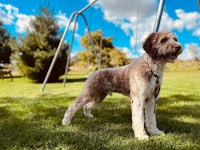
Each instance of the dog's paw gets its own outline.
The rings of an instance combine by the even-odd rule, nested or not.
[[[71,120],[65,118],[65,119],[62,120],[62,125],[65,126],[70,125],[71,121]]]
[[[136,138],[138,138],[140,140],[149,140],[149,136],[147,135],[144,135],[140,136],[136,136]]]
[[[149,131],[149,134],[152,135],[161,135],[165,133],[161,131],[157,128],[151,131]]]
[[[85,116],[89,118],[94,118],[94,116],[90,113],[84,113]]]

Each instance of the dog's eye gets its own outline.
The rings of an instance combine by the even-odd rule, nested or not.
[[[163,43],[167,42],[168,38],[166,37],[165,37],[161,39],[161,43]]]
[[[177,38],[174,38],[174,41],[178,41]]]

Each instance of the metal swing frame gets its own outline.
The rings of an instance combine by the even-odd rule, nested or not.
[[[63,86],[65,86],[67,76],[70,60],[71,52],[74,39],[75,32],[76,28],[76,24],[79,16],[81,16],[83,19],[85,23],[88,33],[90,42],[92,46],[94,53],[95,56],[97,60],[98,64],[98,69],[100,69],[100,61],[96,50],[94,44],[89,27],[87,20],[83,12],[93,5],[98,0],[94,0],[94,1],[87,5],[82,9],[71,14],[68,24],[67,24],[62,36],[60,40],[60,42],[58,46],[55,54],[52,61],[50,66],[43,83],[41,88],[40,91],[43,92],[46,84],[48,80],[53,68],[56,61],[61,48],[63,42],[66,35],[73,20],[74,18],[74,25],[72,35],[71,42],[68,49],[68,53],[65,71],[65,74],[63,82]]]
[[[41,88],[40,91],[43,92],[50,75],[56,61],[61,48],[62,44],[67,33],[72,22],[73,18],[75,18],[75,22],[73,30],[71,42],[68,51],[68,56],[66,64],[65,72],[65,76],[63,82],[63,86],[65,86],[67,76],[69,65],[71,53],[71,51],[73,43],[76,26],[77,21],[79,16],[81,16],[84,20],[86,27],[88,31],[89,38],[96,58],[98,63],[98,69],[102,68],[100,67],[101,63],[96,50],[94,44],[91,34],[86,17],[84,16],[83,12],[93,5],[93,4],[97,2],[99,0],[94,0],[94,1],[87,5],[82,9],[79,11],[74,12],[70,17],[69,22],[66,26],[66,27],[60,40],[60,42],[58,46],[55,54],[50,66],[43,83]],[[154,27],[153,32],[158,32],[162,15],[163,9],[164,4],[165,0],[160,0],[158,10],[156,19]]]

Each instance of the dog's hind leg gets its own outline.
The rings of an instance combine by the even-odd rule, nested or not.
[[[91,114],[91,110],[98,104],[103,101],[103,99],[106,97],[106,93],[102,92],[103,93],[98,93],[100,94],[95,96],[97,97],[92,99],[95,99],[93,101],[89,101],[85,106],[84,104],[83,112],[84,110],[84,115],[90,118],[91,118],[95,117]]]
[[[97,104],[97,102],[96,101],[92,101],[90,102],[85,105],[84,105],[83,109],[84,113],[85,116],[89,118],[93,118],[94,117],[91,113],[91,111]]]
[[[62,121],[62,125],[69,125],[71,122],[71,120],[77,111],[83,107],[84,105],[88,103],[88,99],[86,98],[82,98],[84,97],[80,96],[76,99],[75,103],[70,105],[66,111],[64,115],[64,117]]]

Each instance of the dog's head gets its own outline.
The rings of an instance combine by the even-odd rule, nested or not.
[[[143,45],[143,48],[152,58],[157,59],[161,59],[167,62],[174,62],[178,55],[182,53],[182,49],[181,45],[178,41],[176,36],[173,33],[165,31],[160,31],[162,32],[156,32],[149,35],[146,39]]]

